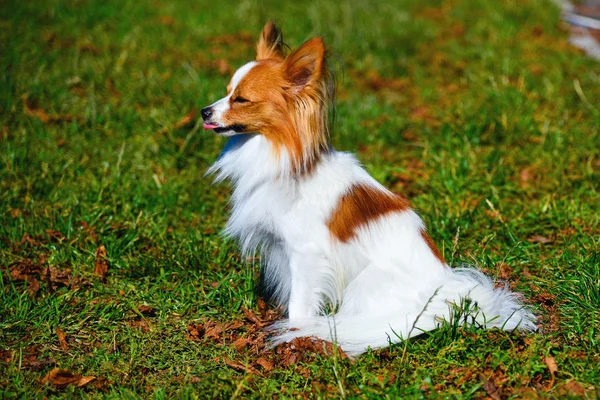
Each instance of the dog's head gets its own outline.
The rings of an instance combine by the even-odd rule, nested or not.
[[[322,38],[316,37],[309,40],[286,56],[281,33],[270,20],[263,29],[258,42],[256,60],[245,64],[236,71],[227,86],[227,95],[201,111],[205,129],[211,129],[220,135],[227,136],[250,133],[263,135],[274,144],[276,149],[287,149],[294,163],[304,164],[329,146],[329,113],[333,100],[333,80],[326,63],[326,51]]]

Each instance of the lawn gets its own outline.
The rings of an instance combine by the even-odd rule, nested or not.
[[[164,1],[4,0],[0,12],[0,398],[266,398],[270,397],[425,398],[598,397],[600,388],[600,65],[569,45],[568,31],[552,1],[530,0],[318,1],[307,3],[288,1]],[[224,146],[225,140],[201,129],[199,110],[222,96],[232,71],[254,57],[255,40],[267,19],[276,19],[292,49],[313,35],[322,35],[333,50],[338,99],[333,142],[337,149],[355,152],[372,175],[396,192],[409,197],[450,265],[476,265],[520,293],[539,317],[540,332],[531,334],[446,326],[425,336],[351,360],[323,343],[306,340],[270,350],[262,330],[278,314],[255,293],[259,260],[241,259],[236,244],[219,235],[228,217],[228,184],[213,185],[204,174]]]

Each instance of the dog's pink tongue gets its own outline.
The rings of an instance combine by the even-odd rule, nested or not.
[[[203,126],[204,129],[207,130],[218,128],[218,126],[211,124],[204,123]]]

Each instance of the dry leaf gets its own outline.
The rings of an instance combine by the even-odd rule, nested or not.
[[[208,338],[216,339],[216,340],[220,339],[221,334],[223,331],[223,326],[220,324],[215,324],[214,326],[210,326],[213,325],[211,323],[207,323],[204,328],[205,332],[204,336]]]
[[[58,286],[70,286],[72,282],[73,278],[71,272],[71,268],[67,268],[63,270],[57,268],[53,266],[48,266],[45,272],[45,276],[41,276],[41,280],[46,281],[50,285],[55,284]]]
[[[548,368],[550,373],[553,375],[558,371],[557,365],[554,358],[552,357],[545,357],[545,362]]]
[[[500,400],[501,398],[498,387],[490,380],[486,380],[483,385],[484,390],[485,390],[492,399],[496,400]]]
[[[262,357],[261,357],[255,362],[259,365],[266,371],[268,372],[274,369],[274,366],[269,361]]]
[[[67,370],[63,370],[59,368],[55,368],[49,372],[41,381],[42,385],[48,383],[54,386],[58,389],[65,389],[69,385],[73,385],[79,387],[86,385],[96,379],[96,376],[84,376],[76,375]]]
[[[66,336],[64,332],[60,326],[57,326],[56,331],[56,332],[59,342],[61,349],[65,351],[68,350],[68,346],[66,340]]]
[[[50,121],[50,116],[33,101],[25,97],[24,98],[24,110],[27,115],[34,117],[38,119],[45,124]]]
[[[50,115],[43,109],[39,106],[38,102],[34,100],[27,97],[26,93],[22,98],[24,105],[24,110],[27,115],[39,119],[42,123],[46,124],[52,122],[69,122],[73,120],[73,116],[68,114],[60,115]]]
[[[239,362],[240,361],[229,360],[225,359],[227,360],[224,360],[227,365],[234,369],[238,371],[245,372],[249,374],[253,374],[261,376],[263,375],[257,370],[251,366],[246,366]]]
[[[195,122],[196,110],[195,108],[183,117],[175,124],[175,128],[178,129],[182,128]]]
[[[175,20],[172,16],[160,16],[159,18],[159,22],[164,25],[171,26],[174,24]]]
[[[246,318],[247,319],[251,322],[255,324],[260,324],[261,322],[259,318],[251,311],[243,307],[242,306],[242,311],[243,311]]]
[[[147,333],[149,332],[151,328],[150,324],[147,320],[143,319],[135,319],[129,321],[129,325],[133,328],[140,328],[143,333]]]
[[[530,236],[527,240],[531,243],[535,243],[548,244],[553,242],[553,240],[549,238],[540,235],[536,235],[538,234]]]
[[[551,375],[551,380],[549,384],[546,389],[546,391],[548,391],[553,387],[555,379],[555,374],[558,370],[556,362],[554,358],[549,356],[544,358],[545,363]]]
[[[248,344],[249,343],[249,339],[241,337],[236,340],[233,343],[235,350],[239,352],[245,348]]]
[[[570,396],[583,398],[585,396],[586,392],[585,388],[580,383],[573,381],[569,381],[563,385],[559,388],[559,392],[564,396],[566,395]]]
[[[82,43],[78,45],[78,50],[83,53],[89,53],[95,55],[99,55],[100,51],[94,44],[90,43]]]
[[[94,273],[100,276],[101,280],[104,281],[106,280],[106,275],[108,271],[109,267],[107,260],[107,254],[104,245],[100,245],[97,250],[96,253],[95,266]]]
[[[228,331],[236,330],[244,326],[244,323],[240,321],[234,321],[226,325],[225,330]]]
[[[65,240],[67,238],[60,232],[55,230],[47,229],[45,230],[46,234],[54,241],[61,242]]]
[[[141,305],[137,307],[138,311],[142,314],[149,317],[153,317],[156,316],[156,312],[154,308],[151,306],[145,305]]]

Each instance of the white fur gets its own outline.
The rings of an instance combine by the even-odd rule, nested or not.
[[[241,80],[256,64],[256,62],[249,62],[243,66],[238,69],[233,76],[231,80],[231,89],[227,96],[217,101],[209,106],[213,112],[213,119],[217,121],[221,120],[223,113],[229,110],[230,104],[229,100],[235,89]],[[219,135],[228,137],[237,135],[238,133],[233,130],[229,130],[221,133]]]
[[[356,237],[345,244],[332,237],[326,223],[341,198],[353,185],[362,184],[388,192],[363,169],[353,155],[332,150],[322,156],[312,172],[299,178],[289,172],[290,161],[283,152],[277,157],[270,143],[260,134],[245,134],[232,137],[218,160],[207,172],[216,175],[216,180],[230,179],[233,183],[232,210],[225,232],[239,241],[244,254],[260,251],[267,285],[277,300],[288,312],[290,319],[276,323],[274,343],[286,342],[301,336],[314,336],[331,341],[335,340],[348,354],[357,355],[370,348],[378,348],[436,328],[442,321],[452,319],[452,306],[468,298],[477,303],[479,313],[473,317],[478,324],[510,330],[517,328],[532,330],[536,328],[534,315],[522,306],[515,295],[504,289],[494,289],[493,282],[482,273],[472,269],[452,269],[437,259],[421,235],[423,222],[413,210],[387,214],[358,229]]]

